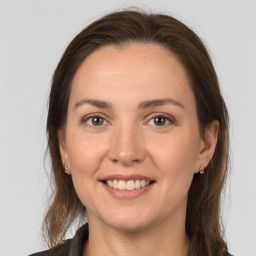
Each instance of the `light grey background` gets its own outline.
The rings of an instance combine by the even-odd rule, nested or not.
[[[159,11],[173,15],[192,27],[206,43],[211,53],[219,78],[224,96],[230,112],[231,122],[232,173],[229,179],[228,187],[223,208],[225,216],[226,234],[230,250],[235,256],[251,256],[256,255],[255,245],[256,241],[255,231],[256,227],[256,170],[255,166],[256,152],[256,11],[255,0],[242,0],[238,1],[226,0],[156,0],[135,1],[109,0],[80,1],[48,0],[0,0],[0,141],[0,256],[13,256],[24,255],[44,249],[41,242],[40,229],[47,198],[48,179],[44,161],[44,155],[46,144],[45,128],[47,107],[47,99],[52,74],[65,48],[72,38],[84,27],[107,12],[129,6],[143,7],[147,10]]]

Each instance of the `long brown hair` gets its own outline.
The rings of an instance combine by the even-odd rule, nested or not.
[[[207,50],[198,36],[184,24],[172,17],[160,14],[150,14],[136,10],[125,10],[107,15],[91,24],[77,35],[69,45],[63,55],[54,73],[50,95],[47,125],[48,139],[48,146],[52,162],[53,181],[54,181],[53,199],[44,220],[46,235],[49,239],[49,245],[54,246],[61,241],[72,223],[79,218],[83,218],[86,214],[86,208],[80,201],[76,194],[70,177],[64,173],[59,149],[58,131],[65,126],[71,83],[76,71],[87,56],[100,47],[107,45],[121,45],[135,41],[158,44],[174,53],[181,62],[189,75],[190,83],[196,101],[198,120],[201,134],[203,138],[205,128],[215,120],[219,120],[219,130],[217,146],[213,157],[208,166],[204,175],[195,174],[189,191],[185,226],[186,232],[191,241],[190,256],[221,256],[228,255],[227,246],[223,239],[221,220],[221,211],[220,206],[222,190],[226,179],[228,167],[229,140],[228,127],[228,113],[220,91],[216,74]]]

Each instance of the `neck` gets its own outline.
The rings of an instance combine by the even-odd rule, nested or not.
[[[99,256],[104,254],[104,256],[112,256],[116,255],[121,256],[149,256],[153,255],[164,256],[189,256],[189,248],[190,242],[185,232],[185,220],[182,225],[180,222],[173,223],[169,225],[165,223],[159,223],[159,224],[141,231],[130,232],[114,229],[104,224],[92,221],[89,221],[89,238],[84,247],[83,256]]]

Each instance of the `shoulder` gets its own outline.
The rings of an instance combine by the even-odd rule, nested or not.
[[[88,240],[88,233],[89,235],[88,228],[88,223],[86,223],[86,224],[79,228],[76,233],[74,237],[74,238],[66,240],[62,243],[48,250],[47,250],[29,255],[30,256],[63,256],[74,255],[78,256],[82,255],[82,251],[84,243]]]
[[[72,240],[70,239],[69,239],[58,245],[48,250],[47,250],[40,252],[35,253],[28,256],[64,256],[68,255],[68,254],[70,250]]]
[[[72,239],[68,239],[62,243],[50,249],[45,251],[39,252],[29,255],[30,256],[66,256],[68,253],[70,249],[71,245]]]

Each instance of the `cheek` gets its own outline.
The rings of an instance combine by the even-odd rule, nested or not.
[[[95,207],[94,196],[95,198],[94,192],[96,189],[97,171],[99,170],[106,151],[106,143],[103,143],[102,139],[96,138],[88,138],[76,136],[68,137],[67,135],[67,146],[69,158],[71,173],[74,186],[76,192],[81,201],[85,206],[93,209]]]
[[[187,192],[191,184],[195,169],[198,153],[198,137],[196,134],[185,132],[177,133],[173,136],[167,137],[160,140],[151,141],[153,142],[149,146],[149,153],[154,162],[155,165],[159,171],[160,178],[165,186],[166,190],[170,191],[170,189],[177,193],[182,192]]]
[[[164,137],[161,139],[152,140],[149,146],[149,152],[155,160],[162,168],[160,169],[172,169],[178,172],[183,171],[190,171],[194,172],[195,165],[199,152],[199,138],[197,139],[198,136],[196,134],[185,132],[180,132],[172,135]]]
[[[93,138],[81,136],[67,136],[67,146],[70,164],[70,167],[72,171],[72,175],[79,175],[84,176],[93,175],[99,168],[106,151],[106,144],[100,138],[94,137]]]

